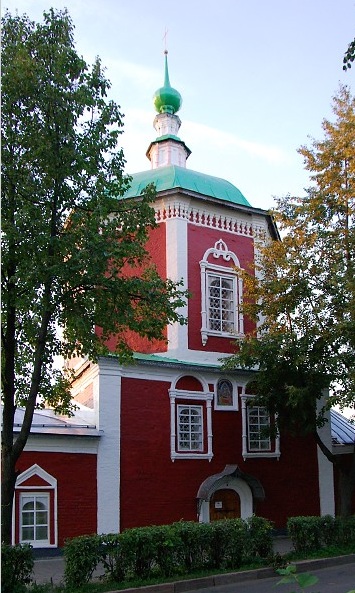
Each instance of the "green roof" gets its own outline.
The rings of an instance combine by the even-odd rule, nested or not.
[[[132,181],[130,189],[125,193],[124,198],[139,196],[148,184],[153,183],[155,184],[157,192],[178,188],[195,192],[204,196],[207,196],[245,206],[251,207],[250,203],[234,185],[224,179],[197,172],[186,168],[173,165],[167,166],[136,173],[132,175]]]

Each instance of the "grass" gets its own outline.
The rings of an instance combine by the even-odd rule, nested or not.
[[[28,593],[107,593],[115,591],[123,591],[128,588],[140,587],[184,580],[200,578],[228,572],[239,572],[249,570],[271,567],[276,569],[285,567],[289,563],[301,560],[325,558],[329,558],[339,556],[355,553],[355,549],[354,544],[346,546],[331,546],[312,552],[302,553],[290,552],[282,555],[278,553],[274,554],[268,559],[244,565],[234,571],[218,570],[210,570],[188,574],[179,577],[175,576],[170,578],[153,578],[145,580],[132,580],[118,583],[112,582],[95,581],[84,585],[83,587],[75,589],[69,589],[62,585],[57,585],[49,583],[40,585],[36,584],[31,585],[27,590]]]

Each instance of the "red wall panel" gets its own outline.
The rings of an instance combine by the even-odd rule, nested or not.
[[[170,403],[168,393],[170,382],[123,378],[122,383],[122,405],[121,424],[122,438],[121,461],[121,529],[137,526],[169,523],[181,520],[197,520],[196,495],[201,484],[208,476],[221,472],[227,464],[237,464],[242,471],[258,478],[264,487],[266,496],[265,500],[257,505],[256,512],[274,522],[276,528],[285,527],[288,516],[298,514],[319,514],[318,477],[316,447],[311,439],[281,439],[281,460],[260,458],[243,460],[241,455],[242,443],[241,411],[213,411],[212,416],[214,458],[210,461],[204,460],[170,459]]]
[[[207,249],[212,248],[220,238],[225,242],[229,250],[236,254],[242,268],[247,268],[253,260],[254,256],[254,245],[252,237],[235,235],[226,232],[222,230],[207,228],[201,234],[201,228],[190,224],[188,227],[188,287],[191,294],[192,295],[188,302],[188,334],[189,348],[193,350],[200,350],[213,351],[227,353],[233,353],[235,348],[230,338],[222,338],[209,336],[206,346],[202,346],[200,328],[201,330],[201,271],[199,263],[202,259]],[[248,319],[244,319],[244,326],[245,332],[252,331],[254,326]],[[216,263],[221,264],[216,259]]]
[[[149,238],[145,248],[150,255],[151,259],[148,263],[150,265],[155,265],[160,276],[166,280],[166,227],[165,223],[161,223],[155,229],[150,230]],[[124,335],[130,348],[141,353],[163,352],[167,350],[166,339],[160,341],[156,340],[152,341],[140,336],[136,333],[132,331],[125,331]],[[124,272],[129,276],[140,274],[143,270],[145,266],[134,268],[124,268]],[[114,335],[107,343],[108,348],[112,351],[116,351],[117,339]],[[100,328],[97,328],[97,331],[100,335]],[[164,335],[167,336],[167,330]]]
[[[57,479],[58,545],[62,547],[66,538],[70,538],[85,534],[95,533],[97,529],[97,494],[96,481],[97,477],[96,462],[96,454],[69,453],[33,452],[26,451],[21,454],[17,467],[20,472],[27,469],[36,463],[44,470]]]

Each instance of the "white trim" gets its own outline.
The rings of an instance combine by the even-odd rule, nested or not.
[[[97,533],[118,533],[120,529],[120,447],[121,381],[121,370],[117,360],[108,358],[100,358],[99,363],[99,371],[93,383],[94,405],[97,428],[103,433],[98,450],[97,461]]]
[[[213,456],[212,447],[212,408],[211,403],[213,399],[213,393],[205,391],[199,391],[183,390],[169,389],[170,407],[170,415],[171,419],[170,432],[170,452],[171,460],[175,462],[175,459],[207,459],[211,461]],[[176,405],[176,399],[190,401],[201,401],[206,403],[206,417],[207,439],[207,453],[199,452],[181,452],[177,450]],[[173,384],[176,385],[178,379],[176,379]],[[202,428],[204,431],[204,423]]]
[[[318,474],[320,508],[320,516],[327,515],[335,516],[334,476],[334,469],[333,465],[325,456],[318,445],[317,448]],[[329,409],[325,414],[328,421],[322,427],[318,428],[318,433],[320,437],[329,450],[332,451],[331,424]],[[317,405],[318,411],[325,405],[328,393],[324,393],[323,399],[317,401]]]
[[[96,455],[98,450],[100,438],[94,437],[86,437],[64,436],[36,434],[30,434],[30,435],[25,447],[25,451],[30,452],[36,452],[64,453],[87,454],[91,454]]]
[[[184,284],[182,288],[186,289],[188,284],[188,271],[187,226],[186,221],[178,218],[166,220],[166,276],[176,282],[183,280]],[[188,351],[188,324],[182,325],[176,322],[167,326],[168,348],[169,352],[174,351],[176,357],[179,357],[179,353]],[[188,314],[188,306],[186,301],[184,306],[178,309],[178,313],[187,318]]]

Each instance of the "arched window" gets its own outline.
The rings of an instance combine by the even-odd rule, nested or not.
[[[207,343],[208,336],[230,337],[242,335],[244,331],[243,316],[241,312],[242,292],[243,287],[241,278],[237,274],[236,268],[240,267],[238,259],[234,253],[230,251],[224,241],[220,239],[213,248],[208,249],[200,262],[201,274],[201,334],[203,346]],[[213,259],[221,261],[216,264]]]
[[[213,456],[212,447],[212,401],[214,396],[207,383],[202,379],[197,377],[181,375],[172,382],[172,386],[169,390],[171,423],[170,444],[170,448],[171,460],[180,459],[206,459],[211,460]]]

